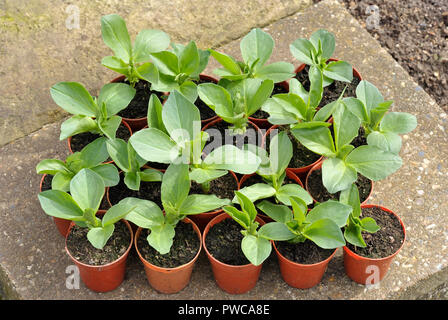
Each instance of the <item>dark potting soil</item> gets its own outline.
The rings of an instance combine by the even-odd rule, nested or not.
[[[109,199],[112,205],[116,204],[123,199],[129,197],[134,197],[142,199],[149,200],[154,202],[161,207],[161,182],[146,182],[142,181],[140,184],[140,188],[138,191],[129,189],[124,182],[124,177],[122,173],[120,175],[120,181],[118,185],[113,187],[109,187]]]
[[[275,244],[279,252],[286,258],[296,263],[305,264],[313,264],[318,263],[327,259],[336,249],[325,249],[321,248],[311,241],[307,240],[301,243],[290,243],[286,241],[276,241]]]
[[[238,183],[230,172],[226,175],[221,177],[210,182],[210,190],[208,194],[213,194],[220,198],[233,199],[234,195],[234,191],[238,189]],[[200,184],[192,181],[191,184],[190,194],[205,194]]]
[[[53,175],[46,174],[44,180],[42,184],[42,192],[47,190],[51,190],[52,186],[52,183]],[[99,210],[108,210],[110,207],[107,201],[107,200],[106,196],[104,196],[100,205]]]
[[[198,108],[200,112],[201,120],[206,120],[216,116],[216,112],[207,105],[198,97],[196,101],[195,102],[196,107]],[[194,81],[198,84],[207,83],[216,83],[216,81],[214,81],[206,79],[201,79],[198,81]]]
[[[165,98],[164,93],[156,91],[151,91],[149,82],[143,80],[139,80],[135,85],[136,93],[134,97],[126,108],[120,111],[118,115],[124,118],[137,119],[147,117],[148,104],[151,94],[156,94],[162,103]],[[129,82],[123,80],[122,83],[130,84]]]
[[[334,101],[338,99],[341,94],[346,86],[348,86],[344,93],[344,97],[356,97],[356,88],[360,81],[359,79],[354,76],[352,82],[349,84],[345,82],[339,81],[333,81],[333,83],[325,87],[324,87],[322,99],[318,107],[322,107],[329,103]],[[310,86],[310,82],[308,77],[308,73],[309,67],[307,64],[304,69],[300,72],[296,74],[295,78],[300,81],[306,90],[309,91]]]
[[[293,155],[290,162],[288,166],[290,168],[299,168],[307,166],[317,161],[321,156],[311,151],[302,145],[292,134],[288,127],[289,126],[280,126],[277,128],[279,132],[286,130],[289,138],[293,145]],[[272,135],[267,135],[265,143],[266,149],[269,153],[269,146]]]
[[[131,239],[131,235],[125,223],[120,221],[115,224],[115,229],[112,235],[102,250],[94,248],[87,238],[88,228],[82,228],[75,225],[70,232],[67,239],[67,247],[71,255],[77,260],[85,264],[98,266],[107,264],[113,262],[122,256],[126,251],[130,244]]]
[[[95,140],[100,137],[100,135],[91,133],[89,132],[84,132],[86,133],[82,133],[72,136],[71,141],[71,148],[73,152],[77,152],[82,150],[87,145]],[[121,123],[117,130],[116,134],[116,138],[119,138],[128,141],[131,135],[128,128],[122,123]],[[111,159],[110,158],[105,161],[110,161]]]
[[[271,96],[277,94],[288,93],[289,91],[285,86],[280,83],[275,83],[274,86]],[[257,119],[266,119],[269,117],[269,113],[266,112],[260,109],[250,116]]]
[[[255,144],[261,147],[262,139],[262,133],[256,129],[251,123],[248,123],[247,129],[245,133],[241,135],[232,135],[228,129],[231,125],[224,121],[219,121],[209,127],[205,130],[210,136],[204,148],[204,152],[208,154],[215,149],[225,144],[231,144],[240,148],[245,144]],[[218,130],[219,134],[215,131]]]
[[[355,253],[364,257],[376,259],[388,257],[397,251],[401,246],[404,240],[404,236],[403,229],[399,220],[392,214],[377,207],[372,207],[370,208],[362,208],[362,214],[361,218],[370,217],[374,219],[380,228],[380,230],[375,233],[362,232],[363,238],[367,246],[364,248],[355,246],[347,242],[347,247]]]
[[[243,236],[241,232],[242,228],[241,226],[231,219],[226,219],[211,227],[206,237],[205,244],[210,254],[216,259],[226,264],[233,265],[245,265],[250,263],[244,255],[241,248],[241,243]]]
[[[196,233],[190,223],[179,222],[175,229],[175,235],[172,246],[169,253],[162,255],[148,244],[147,237],[150,233],[150,230],[146,229],[142,230],[137,242],[139,251],[143,258],[152,264],[160,267],[169,268],[174,268],[185,264],[191,261],[196,255],[200,247],[200,242]]]
[[[322,179],[322,169],[318,169],[313,171],[310,175],[308,179],[308,191],[314,199],[318,202],[324,202],[331,199],[334,200],[339,200],[340,191],[334,194],[330,194],[326,189],[323,184]],[[358,173],[358,178],[355,183],[358,188],[361,203],[365,201],[369,195],[371,191],[371,180],[365,177]]]
[[[151,168],[162,170],[166,170],[168,168],[169,164],[154,162],[147,162],[147,166],[149,166]]]
[[[358,130],[358,135],[350,144],[354,146],[356,148],[363,145],[367,145],[367,140],[365,136],[365,131],[363,127],[360,127],[359,132]]]

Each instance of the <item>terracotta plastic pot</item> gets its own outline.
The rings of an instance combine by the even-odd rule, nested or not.
[[[300,168],[288,168],[288,170],[293,172],[301,178],[305,178],[307,176],[306,175],[313,166],[322,161],[323,157],[322,155],[320,158],[311,164]],[[269,129],[263,137],[263,145],[267,145],[267,138],[276,128],[277,130],[279,126],[278,125],[274,125]]]
[[[347,246],[343,246],[344,254],[344,265],[346,274],[355,282],[365,285],[375,285],[385,277],[389,269],[391,263],[394,258],[400,251],[403,247],[406,240],[406,234],[405,227],[400,217],[390,210],[384,207],[377,205],[363,205],[362,208],[366,208],[377,207],[396,217],[400,222],[404,236],[403,242],[399,249],[394,253],[387,257],[378,259],[367,258],[359,255],[350,250]]]
[[[189,216],[189,218],[195,222],[199,228],[201,232],[203,232],[206,226],[213,218],[222,213],[223,213],[223,209],[221,209],[213,211],[199,214]],[[235,173],[231,171],[229,171],[229,175],[230,173],[234,178],[236,182],[237,188],[237,190],[239,190],[238,185],[239,187],[239,182],[237,177]]]
[[[97,292],[106,292],[114,290],[121,284],[124,279],[127,258],[131,249],[133,242],[133,234],[130,224],[125,220],[121,220],[126,224],[131,236],[131,241],[125,253],[115,261],[105,265],[95,266],[82,263],[77,260],[72,256],[67,247],[67,241],[71,228],[76,224],[72,222],[67,233],[65,249],[68,255],[77,266],[79,270],[81,279],[86,286],[90,289]],[[97,214],[104,214],[105,210],[99,210]]]
[[[55,224],[60,234],[65,238],[68,232],[69,227],[72,221],[55,217],[52,217]],[[48,174],[44,174],[40,182],[40,191],[38,192],[42,192],[43,181],[47,175]]]
[[[292,171],[288,169],[286,169],[286,176],[289,178],[293,180],[303,188],[304,188],[303,184],[298,176]],[[257,174],[255,173],[251,174],[245,175],[240,179],[239,187],[238,185],[238,190],[242,189],[243,187],[244,182],[251,177]],[[259,216],[266,222],[273,222],[274,220],[268,216],[263,214],[260,214],[259,212],[258,216]]]
[[[320,262],[313,264],[300,264],[292,261],[283,256],[277,249],[274,241],[272,241],[275,250],[277,255],[280,269],[282,277],[287,284],[295,288],[306,289],[311,288],[318,284],[321,280],[327,268],[328,264],[333,257],[336,253],[337,249],[326,259]]]
[[[320,169],[321,169],[324,158],[323,160],[319,162],[311,168],[306,177],[305,184],[305,188],[313,199],[314,202],[317,202],[313,197],[311,193],[310,191],[309,193],[308,182],[309,178],[313,171]],[[370,197],[373,191],[373,181],[369,179],[371,183],[371,188],[369,194],[365,200],[361,203],[361,205],[366,204],[366,203]]]
[[[241,294],[249,291],[254,288],[258,280],[262,268],[262,264],[258,266],[251,264],[238,266],[226,264],[213,257],[207,249],[206,244],[206,237],[211,227],[226,219],[231,219],[227,213],[222,213],[211,220],[207,225],[204,231],[203,238],[203,246],[207,256],[211,264],[214,277],[219,287],[223,290],[231,294]],[[255,218],[260,225],[264,225],[264,221],[259,217]]]
[[[261,147],[263,147],[263,133],[260,129],[256,124],[249,120],[248,122],[249,126],[247,127],[251,126],[256,130],[257,134],[257,144]],[[208,122],[202,129],[202,131],[205,131],[213,126],[218,123],[223,121],[225,121],[218,117],[212,121]]]
[[[130,135],[131,137],[133,132],[129,124],[122,118],[122,123],[129,131],[130,133]],[[69,137],[67,140],[68,148],[71,154],[73,154],[74,153],[71,147],[71,143],[72,137]],[[104,162],[107,163],[113,163],[113,161],[107,161],[109,162]]]
[[[200,241],[200,247],[194,258],[189,262],[183,265],[173,268],[165,268],[156,266],[150,263],[142,257],[138,247],[138,241],[142,228],[138,228],[135,238],[135,247],[138,255],[144,266],[148,281],[152,288],[162,293],[169,294],[176,293],[180,291],[188,285],[194,265],[201,251],[202,245],[202,238],[199,229],[194,222],[187,218],[181,221],[184,223],[191,223]]]
[[[249,117],[249,120],[256,124],[259,128],[266,129],[270,128],[273,125],[266,119],[262,119],[251,117]],[[288,92],[289,92],[289,83],[286,81],[282,81],[282,82],[275,84],[281,86]]]
[[[361,74],[353,67],[353,76],[359,79],[360,80],[362,80]],[[297,67],[295,71],[296,74],[300,72],[305,68],[306,64],[303,63]],[[337,61],[339,61],[339,59],[331,58],[327,60],[330,62]]]

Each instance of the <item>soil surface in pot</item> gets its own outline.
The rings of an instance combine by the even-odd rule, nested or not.
[[[200,113],[201,120],[206,120],[216,116],[216,112],[212,109],[206,104],[198,97],[194,104],[195,104],[198,109],[199,109]],[[197,85],[201,84],[206,83],[215,83],[217,82],[206,79],[200,79],[199,81],[195,81]]]
[[[349,84],[345,82],[339,81],[333,81],[333,83],[325,87],[324,87],[322,99],[318,107],[322,107],[329,103],[334,101],[338,99],[341,94],[346,86],[348,86],[344,93],[344,97],[356,97],[356,88],[360,81],[359,79],[354,76],[352,82]],[[304,69],[300,72],[296,74],[295,78],[300,81],[306,90],[309,91],[310,86],[310,82],[308,76],[309,67],[307,64]]]
[[[53,175],[46,174],[46,175],[42,184],[42,192],[47,190],[51,190],[51,185],[53,177]],[[106,196],[104,196],[100,205],[99,209],[102,210],[108,210],[110,207],[107,201]]]
[[[352,251],[361,256],[374,259],[385,258],[395,253],[402,246],[404,239],[403,229],[399,220],[392,214],[377,207],[372,207],[370,208],[362,208],[362,213],[361,218],[370,217],[374,219],[380,228],[380,230],[375,233],[362,232],[363,238],[367,246],[364,248],[355,246],[347,242],[347,247]]]
[[[278,94],[287,93],[289,92],[284,86],[279,83],[275,83],[274,86],[273,93],[272,91],[271,97],[274,95]],[[257,119],[266,119],[269,117],[269,113],[266,112],[260,109],[250,116]]]
[[[126,108],[120,111],[118,115],[124,118],[135,119],[143,118],[147,117],[148,104],[151,94],[156,94],[160,101],[163,103],[163,100],[166,98],[162,92],[155,91],[151,91],[149,82],[143,80],[139,80],[135,85],[136,93],[134,97]],[[123,80],[121,83],[125,83],[129,85],[128,81]]]
[[[229,199],[233,199],[234,195],[234,191],[238,189],[238,184],[234,177],[230,173],[226,174],[226,175],[214,180],[210,182],[210,190],[208,194],[213,194],[222,199],[225,198]],[[207,194],[202,189],[201,185],[193,181],[192,180],[191,185],[190,194]]]
[[[367,139],[363,136],[365,135],[365,131],[363,127],[360,127],[359,132],[358,130],[358,135],[350,144],[354,146],[356,148],[363,145],[367,145]]]
[[[326,189],[323,184],[322,179],[322,169],[318,169],[313,171],[310,175],[308,179],[308,191],[314,199],[318,202],[324,202],[331,199],[334,200],[339,200],[340,191],[334,194],[330,194]],[[360,203],[364,202],[370,194],[372,185],[370,180],[358,173],[358,178],[356,182],[355,182],[358,188],[360,197]]]
[[[95,140],[100,137],[100,135],[91,133],[89,132],[84,132],[86,133],[82,133],[72,136],[71,141],[71,148],[73,152],[77,152],[82,150],[87,145]],[[123,141],[128,141],[131,135],[128,128],[122,123],[121,123],[117,130],[116,134],[116,138],[119,138],[125,140]],[[106,161],[111,161],[110,157]]]
[[[77,260],[85,264],[97,266],[108,264],[113,262],[122,256],[126,251],[130,244],[131,239],[131,235],[125,223],[120,221],[115,224],[115,229],[112,235],[102,250],[94,248],[87,238],[88,228],[82,228],[75,225],[70,232],[67,239],[67,247],[71,255]]]
[[[205,130],[210,136],[204,148],[204,152],[208,154],[215,149],[225,144],[231,144],[240,148],[245,144],[255,144],[261,147],[262,138],[262,134],[249,122],[245,134],[239,135],[232,135],[229,128],[231,125],[224,121],[219,121],[209,127]],[[218,130],[219,134],[215,131]]]
[[[147,182],[141,181],[140,185],[140,189],[138,191],[129,189],[124,182],[123,174],[120,174],[120,181],[118,185],[113,187],[109,187],[109,199],[112,205],[116,204],[123,199],[127,197],[134,197],[142,199],[149,200],[154,202],[161,207],[161,182]]]
[[[289,138],[292,143],[293,147],[293,155],[290,162],[288,166],[290,168],[300,168],[305,167],[312,164],[318,160],[321,156],[311,151],[302,145],[292,134],[288,127],[289,126],[280,126],[277,128],[279,133],[286,130]],[[266,136],[265,146],[269,154],[270,150],[269,147],[272,135],[270,134]]]
[[[211,227],[206,237],[205,243],[208,251],[213,257],[223,263],[231,265],[245,265],[250,263],[244,255],[241,248],[241,242],[243,238],[241,231],[243,228],[232,219],[226,219]]]
[[[200,247],[200,242],[196,233],[192,225],[188,223],[179,222],[175,229],[175,235],[172,246],[169,253],[162,255],[148,244],[147,237],[150,233],[150,230],[146,229],[142,230],[138,240],[138,249],[143,258],[155,266],[166,268],[175,268],[190,262],[196,255]]]
[[[318,263],[327,259],[336,249],[325,249],[321,248],[311,241],[307,240],[301,243],[290,243],[286,241],[276,241],[275,244],[279,252],[287,259],[296,263],[303,264],[313,264]]]

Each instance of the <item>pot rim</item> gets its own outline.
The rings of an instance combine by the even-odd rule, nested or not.
[[[150,265],[152,269],[157,270],[155,271],[170,272],[180,270],[191,265],[195,263],[200,254],[202,250],[202,237],[198,227],[192,220],[187,217],[178,222],[191,223],[195,232],[199,239],[199,249],[195,256],[188,262],[182,265],[176,267],[170,268],[163,267],[157,266],[144,259],[140,252],[138,248],[138,240],[143,228],[139,227],[136,232],[134,239],[134,243],[136,251],[138,255],[142,262],[144,261],[146,264]]]
[[[258,266],[256,266],[251,263],[250,263],[243,265],[233,265],[227,264],[218,260],[212,255],[211,255],[206,246],[206,237],[211,227],[212,223],[213,222],[217,220],[222,219],[222,220],[218,222],[213,224],[214,225],[226,219],[233,219],[226,213],[224,212],[218,215],[208,222],[204,230],[202,238],[202,245],[208,257],[214,261],[216,263],[222,266],[233,269],[236,271],[240,269],[245,268],[251,267],[258,268],[260,267],[264,264],[262,263]],[[264,225],[265,223],[257,214],[256,221],[260,223],[260,226]]]
[[[112,267],[126,258],[130,251],[132,247],[134,241],[134,237],[132,229],[128,221],[124,219],[119,220],[123,222],[126,224],[131,236],[130,243],[130,244],[127,249],[120,257],[113,261],[109,263],[102,265],[91,265],[81,262],[73,257],[73,256],[70,252],[67,246],[67,240],[70,233],[75,224],[76,223],[72,221],[67,231],[67,234],[65,238],[65,249],[70,258],[77,264],[81,265],[81,266],[89,268],[98,269],[98,271],[102,271],[102,270],[111,268]],[[106,213],[106,210],[99,210],[96,212],[102,214]]]
[[[376,207],[391,214],[397,218],[402,228],[404,239],[403,237],[403,241],[401,245],[395,252],[388,256],[383,258],[370,258],[362,256],[357,254],[351,250],[346,246],[343,247],[344,251],[344,253],[348,254],[354,258],[361,260],[376,262],[380,262],[383,261],[388,260],[396,256],[401,250],[403,248],[406,241],[406,230],[403,222],[401,218],[393,211],[387,208],[380,205],[370,204],[365,204],[360,206],[362,207],[360,208],[367,208]]]

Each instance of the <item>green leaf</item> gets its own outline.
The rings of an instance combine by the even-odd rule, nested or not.
[[[115,139],[116,133],[122,121],[122,118],[116,115],[115,115],[105,120],[103,120],[103,121],[99,123],[99,127],[102,132],[110,139]]]
[[[257,78],[264,80],[270,79],[275,83],[281,82],[294,77],[294,66],[289,63],[281,61],[282,62],[276,62],[259,68],[254,76]]]
[[[211,49],[209,49],[210,52],[213,57],[227,70],[232,74],[237,75],[241,74],[241,70],[239,66],[234,59],[230,56],[223,53],[221,53]]]
[[[106,143],[107,151],[111,158],[118,167],[125,172],[129,171],[131,167],[128,156],[128,144],[123,140],[118,138],[116,139],[111,139],[113,140],[108,139]]]
[[[106,15],[101,18],[101,25],[102,37],[104,42],[108,47],[112,49],[115,55],[119,58],[128,63],[130,60],[132,49],[131,41],[129,36],[125,21],[118,15],[114,14]]]
[[[82,115],[76,115],[64,121],[61,126],[61,131],[59,139],[62,140],[66,139],[77,134],[86,132],[95,131],[99,128],[96,123],[92,118]]]
[[[324,76],[334,80],[346,82],[350,83],[353,79],[353,67],[348,63],[344,61],[334,61],[327,64],[323,71]]]
[[[299,96],[304,102],[303,101],[304,105],[306,100],[307,102],[309,98],[309,94],[303,86],[296,78],[293,78],[289,80],[289,93],[291,93]]]
[[[136,90],[130,86],[124,83],[110,83],[102,86],[98,99],[98,106],[105,104],[107,109],[107,113],[109,117],[116,114],[127,107],[131,101],[135,97]]]
[[[338,227],[342,227],[346,225],[348,217],[352,211],[352,207],[346,204],[341,203],[336,201],[330,201],[332,200],[321,203],[316,206],[310,211],[306,217],[306,222],[313,223],[322,219],[328,219],[334,222]]]
[[[374,109],[381,103],[385,100],[377,88],[371,83],[365,80],[361,80],[356,89],[356,94],[357,98],[363,102],[366,108],[368,114]]]
[[[374,219],[370,217],[366,217],[362,219],[361,220],[362,229],[370,233],[374,233],[381,229],[380,228]]]
[[[348,110],[354,114],[363,122],[368,123],[370,120],[369,115],[365,106],[363,102],[360,100],[356,98],[352,97],[348,97],[341,100],[343,101],[343,102],[346,106]]]
[[[44,212],[49,215],[55,217],[69,220],[78,221],[83,221],[83,211],[77,204],[70,195],[65,192],[58,190],[48,190],[43,192],[39,193],[38,198],[41,206]]]
[[[96,117],[96,105],[92,97],[86,89],[80,83],[74,82],[59,82],[51,87],[50,92],[52,97],[56,104],[66,111],[72,114],[77,115],[82,115],[92,117]]]
[[[198,96],[197,87],[195,83],[191,81],[184,81],[179,87],[179,92],[192,103],[193,103],[197,100]]]
[[[417,124],[417,120],[415,116],[411,114],[403,112],[391,112],[386,114],[380,123],[380,130],[384,132],[392,132],[398,134],[404,134],[412,131],[416,128]]]
[[[305,119],[306,109],[306,105],[304,101],[298,96],[290,93],[291,94],[279,94],[275,95],[267,100],[262,106],[262,110],[270,114],[268,121],[272,124],[281,125],[297,123],[300,120]]]
[[[90,167],[95,166],[105,161],[109,156],[107,148],[107,140],[104,136],[96,139],[81,150],[80,160],[81,158],[86,167]]]
[[[135,208],[131,211],[123,218],[132,222],[138,226],[146,229],[150,228],[164,224],[165,219],[162,210],[154,202],[147,200],[131,197],[127,197],[119,202],[120,206],[121,204]]]
[[[270,202],[266,200],[264,200],[258,204],[257,205],[258,208],[264,213],[274,220],[281,223],[286,223],[292,220],[292,213],[290,209],[286,206],[284,205],[277,205]]]
[[[241,248],[245,256],[253,265],[257,266],[261,264],[268,258],[270,254],[272,249],[270,241],[264,238],[258,237],[251,235],[246,235],[243,239],[241,244]]]
[[[137,153],[143,158],[148,161],[163,163],[172,163],[179,155],[179,150],[175,142],[165,133],[155,128],[148,128],[139,131],[132,135],[129,141]]]
[[[390,101],[385,101],[378,104],[375,108],[370,111],[370,121],[369,126],[372,128],[377,129],[381,121],[387,112],[389,111],[390,107],[393,103],[393,101],[389,100]]]
[[[300,143],[310,150],[318,154],[330,157],[334,156],[336,152],[333,140],[330,131],[327,127],[314,127],[312,128],[295,128],[291,129],[292,133]]]
[[[303,231],[304,236],[312,241],[317,245],[322,248],[327,249],[333,249],[344,246],[346,244],[341,229],[332,221],[328,219],[323,219],[317,221],[306,227]]]
[[[248,197],[238,191],[235,191],[235,195],[240,205],[242,210],[247,214],[248,214],[250,221],[250,225],[254,222],[257,215],[257,211],[254,204],[253,203]]]
[[[169,224],[165,224],[161,226],[156,226],[151,228],[151,233],[148,235],[147,240],[150,246],[156,250],[163,255],[169,253],[173,243],[173,239],[175,235],[175,231],[174,226]]]
[[[239,224],[245,229],[249,229],[250,225],[250,219],[248,214],[244,212],[240,211],[234,207],[230,206],[225,206],[224,208],[223,206],[223,211],[227,213],[231,218]]]
[[[306,213],[308,210],[306,202],[300,198],[295,197],[291,197],[290,199],[291,205],[293,209],[294,220],[298,222],[299,226],[301,226],[305,220],[306,218]]]
[[[117,57],[113,56],[107,56],[102,59],[101,64],[106,67],[112,70],[124,75],[129,76],[129,64],[125,62],[121,59]]]
[[[293,56],[298,60],[308,65],[313,65],[314,63],[313,58],[317,53],[311,41],[308,40],[303,38],[301,38],[296,40],[291,44],[290,45],[290,50]]]
[[[59,172],[64,172],[69,173],[70,171],[67,167],[65,163],[63,161],[55,159],[45,159],[41,161],[40,161],[36,167],[36,173],[41,174],[49,174],[54,175]]]
[[[256,61],[258,60],[255,70],[264,65],[271,55],[274,47],[274,41],[270,35],[259,28],[254,28],[241,40],[240,44],[240,48],[243,59],[246,64],[250,66]]]
[[[171,164],[167,169],[163,176],[161,190],[161,198],[163,205],[165,208],[169,207],[179,209],[187,197],[190,189],[189,170],[189,166],[186,164]]]
[[[402,140],[400,136],[393,132],[386,132],[372,131],[367,137],[367,141],[368,145],[374,146],[385,151],[388,151],[398,155],[401,149],[402,144]]]
[[[160,51],[162,52],[151,53],[151,59],[155,66],[156,66],[160,73],[165,74],[170,76],[174,76],[174,77],[180,73],[178,61],[178,57],[173,53],[168,51]]]
[[[258,231],[258,236],[269,240],[280,241],[284,241],[292,239],[296,236],[295,234],[291,232],[285,224],[280,222],[271,222],[262,226]]]
[[[308,75],[310,82],[310,89],[307,102],[309,108],[314,112],[314,109],[318,107],[322,99],[323,93],[323,75],[320,69],[315,66],[311,66]],[[311,117],[307,114],[305,119],[311,119]],[[310,112],[310,109],[307,110]]]
[[[336,146],[336,150],[340,150],[343,146],[350,143],[355,138],[358,136],[361,121],[358,117],[348,110],[344,103],[339,99],[340,103],[337,103],[335,111],[333,113],[333,120],[334,136]]]
[[[171,138],[179,144],[182,144],[193,139],[199,135],[201,128],[200,123],[201,123],[199,110],[194,104],[177,91],[173,91],[169,96],[162,109],[162,118],[168,133],[170,134]]]
[[[105,191],[105,185],[103,179],[96,173],[89,169],[81,169],[72,179],[70,183],[70,192],[74,200],[82,210],[92,209],[96,212],[99,207]]]
[[[306,190],[299,185],[297,184],[285,184],[279,188],[275,195],[277,199],[281,202],[286,205],[291,205],[290,198],[291,197],[296,197],[302,199],[306,204],[310,204],[313,202],[312,198]]]
[[[112,164],[100,164],[100,165],[93,167],[90,168],[91,170],[100,176],[103,180],[106,187],[110,187],[115,186],[119,183],[120,177],[119,179],[119,174],[117,168]]]
[[[365,145],[354,149],[347,157],[345,160],[346,163],[355,169],[364,176],[375,181],[382,180],[399,169],[402,164],[402,159],[397,155],[393,153],[385,151],[373,146]]]
[[[239,192],[243,194],[249,198],[252,202],[254,202],[260,199],[263,199],[271,197],[275,195],[276,191],[272,186],[267,184],[261,183],[257,183],[250,186],[240,189]],[[233,203],[237,203],[237,199],[235,196],[232,201]]]
[[[220,177],[224,176],[229,173],[228,172],[227,170],[220,170],[201,168],[193,168],[190,173],[190,180],[194,181],[197,183],[202,184],[206,182],[212,181]]]
[[[360,216],[361,212],[360,200],[358,188],[354,182],[350,187],[340,192],[340,202],[344,204],[350,205],[352,207],[352,211],[351,215],[356,218]]]
[[[165,126],[163,123],[162,114],[162,104],[156,94],[151,94],[148,105],[147,117],[148,127],[151,128],[155,128],[163,132],[167,133]]]
[[[255,172],[258,168],[261,162],[261,159],[253,153],[247,150],[243,150],[235,146],[226,144],[222,146],[215,149],[204,159],[203,163],[206,168],[212,169],[225,170],[230,170],[242,174],[250,174]]]
[[[270,96],[273,90],[274,84],[272,80],[267,79],[260,82],[256,79],[246,79],[241,81],[245,84],[245,98],[247,106],[246,109],[246,116],[250,116],[261,108],[261,107],[266,101]]]
[[[54,176],[51,183],[51,188],[54,190],[59,190],[67,192],[71,191],[70,190],[70,182],[74,175],[74,173],[59,172],[54,175]]]
[[[323,107],[318,110],[314,116],[313,121],[327,121],[330,117],[336,108],[339,104],[339,100],[337,100],[327,104]]]
[[[140,189],[140,185],[141,179],[139,174],[137,173],[139,172],[125,172],[124,177],[124,182],[129,189],[132,190],[138,191]]]
[[[222,117],[227,118],[233,117],[234,113],[233,104],[230,94],[227,90],[220,86],[213,83],[206,83],[198,85],[198,92],[199,96],[202,101],[219,115]]]
[[[322,166],[322,180],[323,184],[328,191],[333,194],[337,192],[348,188],[351,184],[357,180],[357,173],[356,169],[344,161],[338,158],[330,158],[323,161]]]
[[[139,63],[147,61],[150,59],[150,53],[160,52],[167,49],[170,43],[170,39],[169,35],[164,32],[160,30],[154,29],[146,29],[139,32],[135,40],[133,51],[133,57],[135,62]]]
[[[344,229],[344,236],[347,241],[348,242],[356,246],[361,247],[366,247],[366,244],[362,236],[362,230],[360,226],[356,224],[352,223],[349,223]]]
[[[103,249],[107,242],[109,240],[113,233],[115,228],[113,224],[112,224],[105,227],[98,227],[90,229],[88,233],[87,232],[87,237],[89,241],[95,248],[99,249]]]
[[[220,208],[231,203],[229,199],[221,199],[214,195],[207,195],[195,194],[193,195],[188,195],[184,202],[182,204],[179,210],[180,214],[189,215],[198,214],[212,211]]]
[[[159,78],[159,74],[157,69],[153,63],[148,62],[139,66],[135,71],[138,77],[139,78],[144,80],[152,84],[158,82]]]
[[[102,225],[103,227],[107,227],[108,225],[112,225],[119,221],[120,220],[125,218],[127,214],[128,214],[137,207],[125,202],[120,202],[107,210],[102,219]]]
[[[322,59],[323,57],[326,61],[327,60],[332,57],[333,54],[335,49],[335,38],[333,34],[328,31],[323,29],[319,29],[312,34],[310,38],[310,41],[313,45],[316,51],[320,50],[319,49],[319,41],[322,49]]]
[[[163,173],[155,169],[149,168],[148,169],[144,169],[144,170],[139,172],[139,174],[141,181],[150,182],[155,182],[162,181],[163,175]]]
[[[183,49],[178,56],[179,62],[179,69],[180,73],[191,74],[195,72],[199,65],[199,59],[200,61],[198,50],[196,45],[194,41],[190,41]]]
[[[280,176],[288,167],[293,154],[293,147],[291,142],[286,132],[282,131],[271,139],[270,144],[269,154],[271,172],[273,172],[276,176]]]

